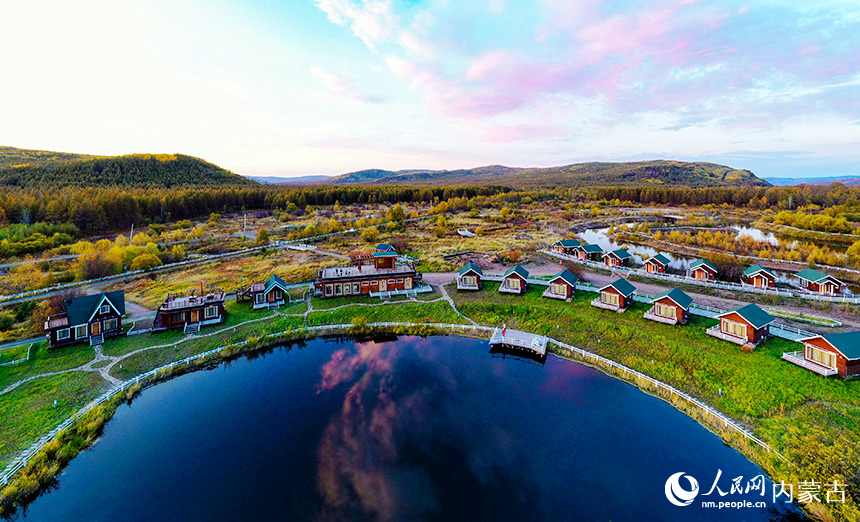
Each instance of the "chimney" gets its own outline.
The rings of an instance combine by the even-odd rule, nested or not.
[[[200,286],[201,298],[204,294],[204,282],[202,279],[200,282]]]

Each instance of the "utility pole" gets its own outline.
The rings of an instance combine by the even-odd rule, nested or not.
[[[133,238],[134,225],[132,222],[131,227],[131,229],[129,239],[129,244],[130,246]]]

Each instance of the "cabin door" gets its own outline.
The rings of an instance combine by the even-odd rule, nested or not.
[[[92,329],[92,335],[96,336],[100,334],[101,324],[99,321],[92,323],[91,327]]]
[[[191,313],[191,322],[194,323],[199,322],[199,315],[200,311],[198,310],[192,310]]]
[[[386,291],[387,289],[387,280],[383,280],[385,279],[379,281],[379,291]]]
[[[413,285],[413,281],[412,278],[408,277],[406,279],[405,277],[404,288],[407,290],[412,289]]]

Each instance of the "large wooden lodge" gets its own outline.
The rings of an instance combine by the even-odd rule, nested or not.
[[[399,262],[397,253],[393,250],[378,251],[357,256],[355,265],[331,267],[320,269],[311,289],[314,296],[325,298],[359,295],[393,294],[411,291],[417,287],[421,279],[421,274],[416,271],[413,262]]]
[[[181,293],[169,294],[158,309],[153,325],[153,332],[182,328],[187,332],[199,331],[199,327],[203,326],[222,323],[225,318],[225,311],[224,307],[226,295],[224,291],[214,287],[205,287],[202,283],[200,288]]]
[[[44,325],[49,347],[53,348],[86,342],[92,345],[101,344],[105,339],[123,334],[122,318],[125,314],[125,299],[123,290],[109,292],[64,299],[62,312],[49,316]]]

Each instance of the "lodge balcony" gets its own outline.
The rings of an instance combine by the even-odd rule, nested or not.
[[[627,309],[620,306],[602,302],[599,297],[591,301],[591,306],[611,311],[614,311],[618,313],[622,313]]]
[[[782,359],[811,371],[825,377],[833,376],[839,374],[836,370],[829,368],[808,360],[804,358],[804,351],[795,351],[793,352],[786,352],[782,354]]]
[[[542,297],[554,299],[565,300],[569,300],[570,298],[567,294],[563,293],[557,293],[552,291],[551,287],[548,287],[542,295]]]
[[[652,307],[642,316],[646,319],[665,324],[672,325],[676,325],[679,323],[675,317],[671,318],[657,315],[655,311],[655,307]]]

